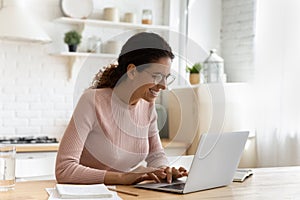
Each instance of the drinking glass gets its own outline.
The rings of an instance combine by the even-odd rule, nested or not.
[[[7,191],[13,189],[14,189],[15,183],[15,164],[16,150],[15,146],[11,145],[6,145],[0,144],[0,191]]]

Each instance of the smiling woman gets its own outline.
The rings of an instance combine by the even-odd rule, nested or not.
[[[108,87],[112,88],[116,86],[117,83],[121,78],[127,71],[128,64],[133,64],[137,67],[136,70],[141,71],[145,68],[149,67],[151,63],[155,63],[161,58],[169,58],[171,61],[174,57],[174,56],[170,47],[165,40],[156,34],[143,32],[138,34],[131,38],[126,42],[122,48],[120,55],[118,59],[118,66],[112,65],[108,68],[102,73],[102,72],[95,77],[94,84],[94,88],[104,88]]]
[[[155,101],[160,91],[165,89],[175,78],[170,73],[171,64],[174,56],[170,47],[166,41],[158,35],[153,33],[142,32],[131,37],[124,45],[118,59],[118,65],[112,65],[99,73],[95,76],[93,87],[85,91],[74,110],[73,116],[66,130],[61,142],[57,157],[56,168],[56,178],[59,183],[94,183],[117,184],[132,184],[150,179],[159,182],[164,179],[170,182],[174,179],[187,175],[186,169],[182,168],[177,169],[168,167],[168,162],[160,141],[157,124],[157,114],[155,110]],[[142,161],[146,161],[148,167],[138,166]]]

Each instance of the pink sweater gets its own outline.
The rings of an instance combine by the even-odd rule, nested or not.
[[[134,107],[124,103],[113,94],[113,90],[109,88],[103,89],[88,89],[81,97],[74,111],[73,115],[61,141],[56,161],[56,178],[59,183],[81,183],[86,184],[103,183],[106,171],[128,172],[137,166],[140,162],[146,160],[147,166],[158,167],[168,164],[166,157],[159,138],[157,124],[157,117],[154,104],[141,100]]]

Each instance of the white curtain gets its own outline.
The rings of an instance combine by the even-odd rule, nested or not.
[[[257,108],[254,116],[256,120],[257,134],[257,142],[258,166],[277,166],[300,165],[300,67],[300,0],[257,0],[255,55],[255,75],[256,79],[255,84],[255,96]]]

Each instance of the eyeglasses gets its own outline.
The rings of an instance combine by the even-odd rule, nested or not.
[[[154,83],[157,84],[161,83],[163,79],[164,81],[165,79],[166,83],[167,86],[171,84],[175,81],[176,78],[177,77],[171,74],[165,75],[161,73],[157,72],[155,72],[153,73],[146,70],[142,70],[144,71],[151,75],[154,80]]]

